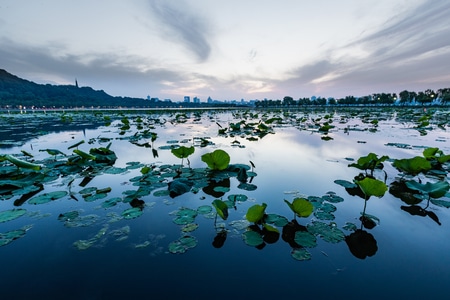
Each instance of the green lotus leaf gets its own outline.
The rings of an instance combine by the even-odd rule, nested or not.
[[[302,217],[306,217],[310,216],[313,211],[314,208],[313,204],[306,199],[304,198],[295,198],[291,204],[289,201],[285,200],[284,201],[297,216]]]
[[[358,186],[354,183],[346,180],[342,180],[338,179],[333,182],[344,187],[345,188],[355,188]]]
[[[212,203],[213,207],[216,209],[218,215],[224,220],[226,220],[228,217],[228,205],[223,201],[219,199],[215,199]]]
[[[450,208],[450,201],[440,200],[431,199],[430,202],[433,203],[433,204],[441,207]]]
[[[312,234],[306,231],[296,231],[295,234],[294,241],[301,246],[307,248],[312,248],[317,246],[317,242],[316,237]]]
[[[241,194],[233,194],[228,196],[228,200],[229,200],[233,202],[237,202],[236,201],[240,202],[244,202],[249,198],[245,195]]]
[[[388,189],[387,185],[383,182],[377,179],[374,179],[369,177],[365,177],[364,179],[357,181],[356,182],[356,183],[360,188],[362,192],[367,196],[366,200],[368,200],[371,196],[382,197]]]
[[[51,201],[59,199],[69,194],[68,193],[67,191],[53,191],[55,192],[51,192],[39,195],[29,200],[28,204],[42,204],[47,203]]]
[[[143,214],[143,210],[141,208],[137,207],[134,207],[127,209],[121,213],[124,219],[133,219],[139,217]]]
[[[345,237],[344,233],[339,229],[338,229],[334,223],[327,224],[322,222],[317,221],[313,221],[312,223],[307,225],[308,231],[313,234],[316,235],[320,236],[324,241],[332,243],[337,243],[342,241],[346,238]]]
[[[277,228],[270,225],[266,223],[264,223],[263,226],[267,231],[272,232],[279,233],[279,230]]]
[[[279,227],[283,227],[289,223],[288,219],[286,217],[276,214],[266,214],[264,221],[265,223],[272,224]]]
[[[107,208],[115,206],[117,203],[122,201],[122,198],[118,197],[114,197],[114,198],[109,199],[103,202],[101,205],[102,208]]]
[[[21,208],[17,209],[14,209],[3,211],[0,212],[0,223],[1,223],[13,220],[18,218],[22,216],[27,213],[26,209],[22,209]]]
[[[68,221],[73,220],[79,217],[79,212],[77,211],[68,211],[70,212],[62,213],[58,216],[58,220],[61,221],[65,222]]]
[[[424,184],[411,180],[406,182],[406,186],[411,189],[419,191],[427,194],[432,198],[436,199],[444,196],[449,190],[450,186],[448,182],[446,181],[439,181],[434,183],[428,182]]]
[[[394,160],[392,165],[400,171],[409,174],[414,175],[414,176],[422,172],[424,172],[429,171],[432,167],[431,163],[426,158],[418,156],[415,157],[406,159],[398,159]]]
[[[208,205],[203,205],[199,207],[198,206],[197,211],[198,213],[204,215],[210,213],[212,211],[212,207]]]
[[[263,217],[265,213],[265,208],[266,210],[267,205],[266,203],[262,203],[262,205],[256,204],[250,207],[247,212],[245,218],[250,222],[258,223]]]
[[[0,247],[3,246],[7,245],[14,241],[15,240],[20,238],[24,236],[29,229],[31,229],[32,226],[30,224],[19,229],[9,231],[2,233],[0,233]]]
[[[185,225],[184,225],[181,230],[183,232],[191,232],[196,230],[199,226],[199,225],[194,223],[190,223]]]
[[[255,247],[260,245],[264,243],[263,236],[262,238],[261,234],[252,230],[250,230],[243,233],[243,239],[244,241],[247,245]]]
[[[185,225],[191,223],[193,223],[197,215],[198,214],[196,210],[188,208],[181,208],[177,211],[176,215],[177,217],[172,221],[176,224],[181,225]]]
[[[5,159],[16,165],[18,167],[28,169],[36,170],[40,170],[41,168],[41,166],[37,164],[22,160],[8,154],[4,156],[4,160]]]
[[[186,158],[193,154],[195,150],[194,146],[189,147],[181,146],[180,147],[171,149],[171,153],[177,157],[178,158],[183,159],[181,158]]]
[[[253,191],[257,189],[257,186],[253,184],[247,183],[240,183],[238,186],[239,189],[250,191]]]
[[[307,250],[304,248],[296,248],[291,251],[291,256],[295,259],[299,261],[311,260],[311,253]]]
[[[219,149],[216,150],[210,153],[203,154],[201,157],[202,161],[206,163],[210,169],[215,170],[224,170],[229,166],[230,158],[229,154],[223,150]]]
[[[195,247],[198,243],[198,242],[195,237],[191,236],[184,236],[179,239],[170,243],[169,246],[169,252],[175,254],[180,254],[184,253],[189,249]]]

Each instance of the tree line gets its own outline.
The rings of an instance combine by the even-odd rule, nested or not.
[[[297,100],[290,96],[285,96],[282,101],[269,99],[255,101],[255,107],[284,107],[307,106],[343,105],[363,105],[376,106],[403,105],[403,106],[416,104],[425,105],[437,104],[447,106],[450,102],[450,88],[442,88],[435,91],[431,89],[417,92],[404,90],[397,95],[396,93],[376,93],[362,97],[348,96],[336,99],[332,97],[328,98],[321,97],[301,98]]]

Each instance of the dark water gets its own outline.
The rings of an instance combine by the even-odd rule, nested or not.
[[[305,226],[315,221],[332,222],[348,237],[354,232],[343,228],[348,222],[360,227],[359,217],[364,208],[364,199],[348,194],[342,186],[333,182],[337,179],[351,181],[360,171],[347,165],[354,160],[371,152],[393,158],[407,158],[422,154],[423,147],[436,147],[450,154],[448,131],[435,126],[422,136],[411,124],[400,123],[392,112],[380,121],[376,131],[363,130],[370,127],[356,117],[340,125],[340,112],[334,115],[334,127],[329,134],[334,140],[324,141],[314,127],[304,127],[279,113],[270,113],[284,118],[285,122],[272,125],[274,131],[255,141],[249,141],[246,134],[218,135],[218,123],[225,127],[244,118],[241,112],[207,112],[199,116],[189,115],[186,122],[169,122],[153,124],[150,130],[159,133],[152,149],[158,149],[158,156],[154,158],[150,148],[138,147],[122,137],[133,135],[137,131],[134,122],[128,132],[121,136],[118,122],[95,129],[84,128],[39,136],[3,152],[17,154],[23,149],[34,154],[36,160],[44,160],[50,156],[38,149],[55,148],[70,154],[69,146],[81,140],[93,140],[80,146],[84,151],[107,144],[99,141],[99,137],[111,137],[111,148],[118,158],[113,166],[122,168],[135,161],[148,165],[180,164],[180,160],[163,147],[175,140],[181,145],[190,146],[195,137],[207,138],[215,144],[196,148],[189,160],[191,168],[205,168],[200,155],[219,149],[226,150],[233,164],[254,164],[256,176],[251,180],[257,190],[248,191],[239,188],[239,181],[234,177],[230,178],[229,189],[222,197],[211,196],[200,189],[197,193],[189,192],[176,197],[148,195],[139,198],[145,203],[142,216],[129,220],[118,217],[131,204],[119,202],[116,206],[105,208],[101,206],[105,200],[116,197],[124,198],[124,192],[137,188],[130,179],[140,175],[140,168],[117,174],[100,173],[85,186],[81,186],[82,176],[62,176],[48,183],[40,193],[67,189],[68,182],[73,179],[72,190],[78,201],[67,196],[47,203],[34,205],[27,201],[19,207],[13,205],[17,197],[0,200],[0,211],[23,207],[28,212],[17,219],[0,224],[0,234],[32,224],[26,235],[0,248],[0,290],[4,299],[283,299],[291,298],[340,299],[441,299],[447,296],[450,273],[450,214],[447,208],[431,205],[427,208],[439,218],[440,225],[430,217],[414,216],[399,208],[406,204],[388,192],[381,198],[372,197],[367,203],[366,212],[381,220],[373,229],[363,228],[367,239],[359,241],[373,251],[364,260],[355,256],[345,241],[330,243],[317,236],[317,246],[308,249],[311,260],[297,261],[291,255],[292,247],[282,237],[260,249],[247,245],[242,236],[245,229],[236,228],[233,222],[245,220],[246,209],[255,204],[267,203],[266,212],[281,215],[291,221],[295,216],[283,200],[291,201],[296,197],[323,196],[330,191],[343,198],[344,202],[332,203],[336,208],[333,220],[321,220],[314,216],[295,219]],[[225,200],[232,194],[244,194],[249,198],[229,210],[228,220],[215,219],[215,214],[199,215],[194,219],[199,228],[189,233],[181,233],[181,226],[174,223],[174,213],[183,207],[195,209],[203,205],[210,205],[217,198]],[[93,216],[90,225],[69,227],[57,217],[69,211],[78,211],[81,216]],[[181,254],[169,253],[169,244],[184,235],[194,236],[198,244]],[[87,187],[112,187],[106,198],[88,202],[76,193]],[[226,240],[220,248],[213,247],[213,240],[221,229],[227,230]],[[387,183],[394,181],[399,174],[390,162],[386,162]],[[80,250],[74,245],[78,240],[95,240],[89,249]],[[388,143],[409,144],[406,148],[385,145]],[[165,120],[174,120],[174,115],[163,116]],[[303,112],[294,112],[297,117],[305,116]],[[448,194],[439,200],[450,201]],[[307,118],[325,115],[319,112]]]

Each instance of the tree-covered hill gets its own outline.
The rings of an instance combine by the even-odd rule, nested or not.
[[[18,108],[23,107],[32,108],[50,108],[54,107],[59,108],[92,107],[112,108],[119,107],[151,107],[157,106],[154,102],[140,98],[120,97],[114,97],[106,93],[102,90],[95,90],[90,87],[79,87],[75,85],[61,85],[39,84],[20,78],[7,72],[6,70],[0,69],[0,108]],[[164,103],[164,106],[175,106],[175,103]]]

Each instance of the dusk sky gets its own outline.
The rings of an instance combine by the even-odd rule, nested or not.
[[[181,101],[185,95],[206,101],[208,97],[219,100],[281,99],[285,96],[297,98],[316,96],[341,98],[348,95],[362,96],[380,92],[398,93],[403,90],[418,91],[450,87],[450,1],[446,0],[242,0],[217,1],[213,0],[75,0],[0,0],[0,68],[22,78],[39,83],[62,84],[74,84],[76,78],[80,86],[89,86],[115,96],[170,98],[174,101]]]

